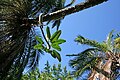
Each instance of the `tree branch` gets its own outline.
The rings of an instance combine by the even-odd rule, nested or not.
[[[59,19],[65,16],[79,11],[92,7],[107,1],[109,0],[88,0],[84,2],[81,2],[81,3],[71,7],[66,8],[53,12],[46,15],[43,15],[43,22],[53,20]],[[37,24],[38,22],[38,18],[34,19],[28,19],[28,22],[32,24]]]

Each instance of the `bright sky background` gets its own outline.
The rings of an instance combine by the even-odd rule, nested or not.
[[[62,30],[62,34],[61,38],[65,39],[67,42],[61,45],[62,51],[59,53],[61,53],[62,61],[61,63],[63,67],[66,66],[68,70],[73,70],[69,67],[68,63],[71,58],[71,57],[64,56],[67,54],[78,53],[82,51],[86,48],[86,46],[80,45],[79,45],[73,40],[79,35],[81,35],[89,39],[96,40],[101,42],[105,40],[109,32],[114,29],[116,32],[120,32],[120,0],[110,0],[106,2],[90,8],[84,10],[77,13],[72,14],[65,17],[65,18],[62,22],[60,28]],[[47,59],[51,65],[59,63],[57,59],[52,58],[51,55],[45,53],[45,55],[42,55],[40,61],[39,65],[40,71],[43,70],[44,66],[45,62],[46,64]],[[75,4],[80,3],[81,0],[77,0]],[[71,0],[67,0],[68,2]],[[82,0],[83,1],[85,0]]]

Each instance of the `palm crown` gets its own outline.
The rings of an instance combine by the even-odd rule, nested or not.
[[[38,63],[40,53],[42,53],[42,51],[40,49],[39,52],[33,49],[33,46],[36,45],[37,41],[35,40],[34,25],[34,24],[37,25],[38,23],[38,21],[36,17],[41,13],[46,14],[46,19],[44,20],[49,22],[48,23],[52,20],[53,26],[57,26],[57,31],[58,29],[62,19],[67,15],[78,11],[81,10],[94,6],[104,2],[108,0],[98,0],[100,1],[92,0],[83,2],[75,6],[69,8],[64,8],[73,4],[75,1],[76,0],[71,0],[70,4],[66,5],[65,6],[65,1],[67,0],[1,0],[0,3],[0,65],[1,63],[0,70],[0,79],[11,79],[14,77],[20,78],[21,75],[26,65],[28,64],[28,67],[30,67],[30,69],[34,69],[34,68]],[[53,16],[56,15],[58,15],[57,16],[57,20],[53,20],[54,19],[56,19],[56,18],[52,17],[52,18],[49,16]],[[54,15],[48,15],[48,14],[54,11]],[[58,10],[59,10],[57,13],[55,11]],[[58,9],[62,9],[63,10],[61,10]],[[12,73],[14,74],[11,74]]]
[[[47,14],[54,11],[61,9],[65,7],[65,1],[63,0],[1,0],[0,3],[0,46],[0,65],[1,63],[0,70],[0,78],[4,79],[4,76],[9,75],[9,77],[8,79],[13,77],[14,76],[18,75],[16,76],[19,78],[23,71],[26,65],[32,69],[38,64],[39,56],[40,55],[39,52],[42,53],[42,51],[40,50],[36,52],[37,51],[33,49],[33,47],[37,42],[35,39],[34,27],[29,23],[27,21],[23,22],[24,19],[28,19],[33,18],[31,19],[38,17],[39,12],[40,13]],[[53,20],[53,27],[55,26],[59,26],[61,21],[61,19],[57,19],[59,20]],[[12,75],[10,74],[13,73]],[[48,22],[50,22],[49,20]]]
[[[111,31],[108,36],[106,41],[105,41],[101,43],[94,40],[90,40],[86,38],[82,37],[84,36],[79,36],[74,40],[77,42],[81,44],[92,46],[92,47],[87,49],[84,51],[77,54],[67,55],[68,56],[75,56],[74,59],[70,60],[70,62],[69,63],[72,68],[76,70],[72,72],[77,76],[83,75],[82,74],[83,72],[87,70],[92,70],[91,72],[91,76],[90,74],[88,80],[93,80],[97,78],[100,78],[98,79],[103,80],[105,78],[110,79],[108,78],[115,79],[118,74],[116,72],[117,70],[120,66],[120,53],[119,55],[120,51],[120,34],[118,33],[117,35],[113,35],[113,31]]]

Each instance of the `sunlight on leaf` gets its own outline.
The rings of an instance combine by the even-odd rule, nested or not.
[[[61,57],[59,53],[55,50],[53,50],[53,52],[58,60],[59,60],[60,63],[61,61]]]
[[[59,44],[54,43],[50,45],[55,49],[59,51],[61,51],[61,49],[59,45]]]
[[[67,41],[63,39],[59,39],[54,42],[56,44],[61,44],[66,42]]]
[[[51,51],[53,52],[51,54],[53,58],[56,58],[55,52]]]
[[[43,38],[41,38],[37,36],[35,37],[37,41],[41,44],[44,44],[43,40],[41,39]]]
[[[57,40],[60,36],[61,34],[61,30],[56,31],[52,36],[51,35],[50,41],[53,42]]]
[[[38,44],[34,46],[34,49],[42,49],[44,47],[40,44]]]

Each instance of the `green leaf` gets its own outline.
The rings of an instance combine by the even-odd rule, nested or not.
[[[112,41],[113,35],[114,30],[113,30],[108,34],[107,39],[106,41],[108,50],[112,50],[113,49],[112,45]]]
[[[59,39],[56,41],[52,43],[59,44],[61,44],[67,41],[63,39]]]
[[[120,37],[117,38],[113,41],[117,44],[118,43],[120,43]]]
[[[52,51],[51,56],[54,58],[56,58],[56,56],[55,52]]]
[[[42,49],[43,48],[42,44],[38,44],[34,46],[34,49]]]
[[[50,39],[51,36],[49,27],[47,25],[46,31],[48,39]]]
[[[51,53],[52,51],[50,49],[44,48],[44,51],[48,53]]]
[[[37,41],[41,44],[44,44],[43,40],[41,39],[43,38],[41,38],[37,36],[35,37]]]
[[[60,44],[56,44],[54,43],[50,45],[55,49],[59,51],[61,51],[61,49],[59,45]]]
[[[53,52],[58,60],[59,60],[60,63],[61,61],[61,57],[59,53],[55,50],[53,50]]]
[[[56,31],[50,38],[50,41],[53,42],[57,40],[59,38],[61,34],[61,30]]]

